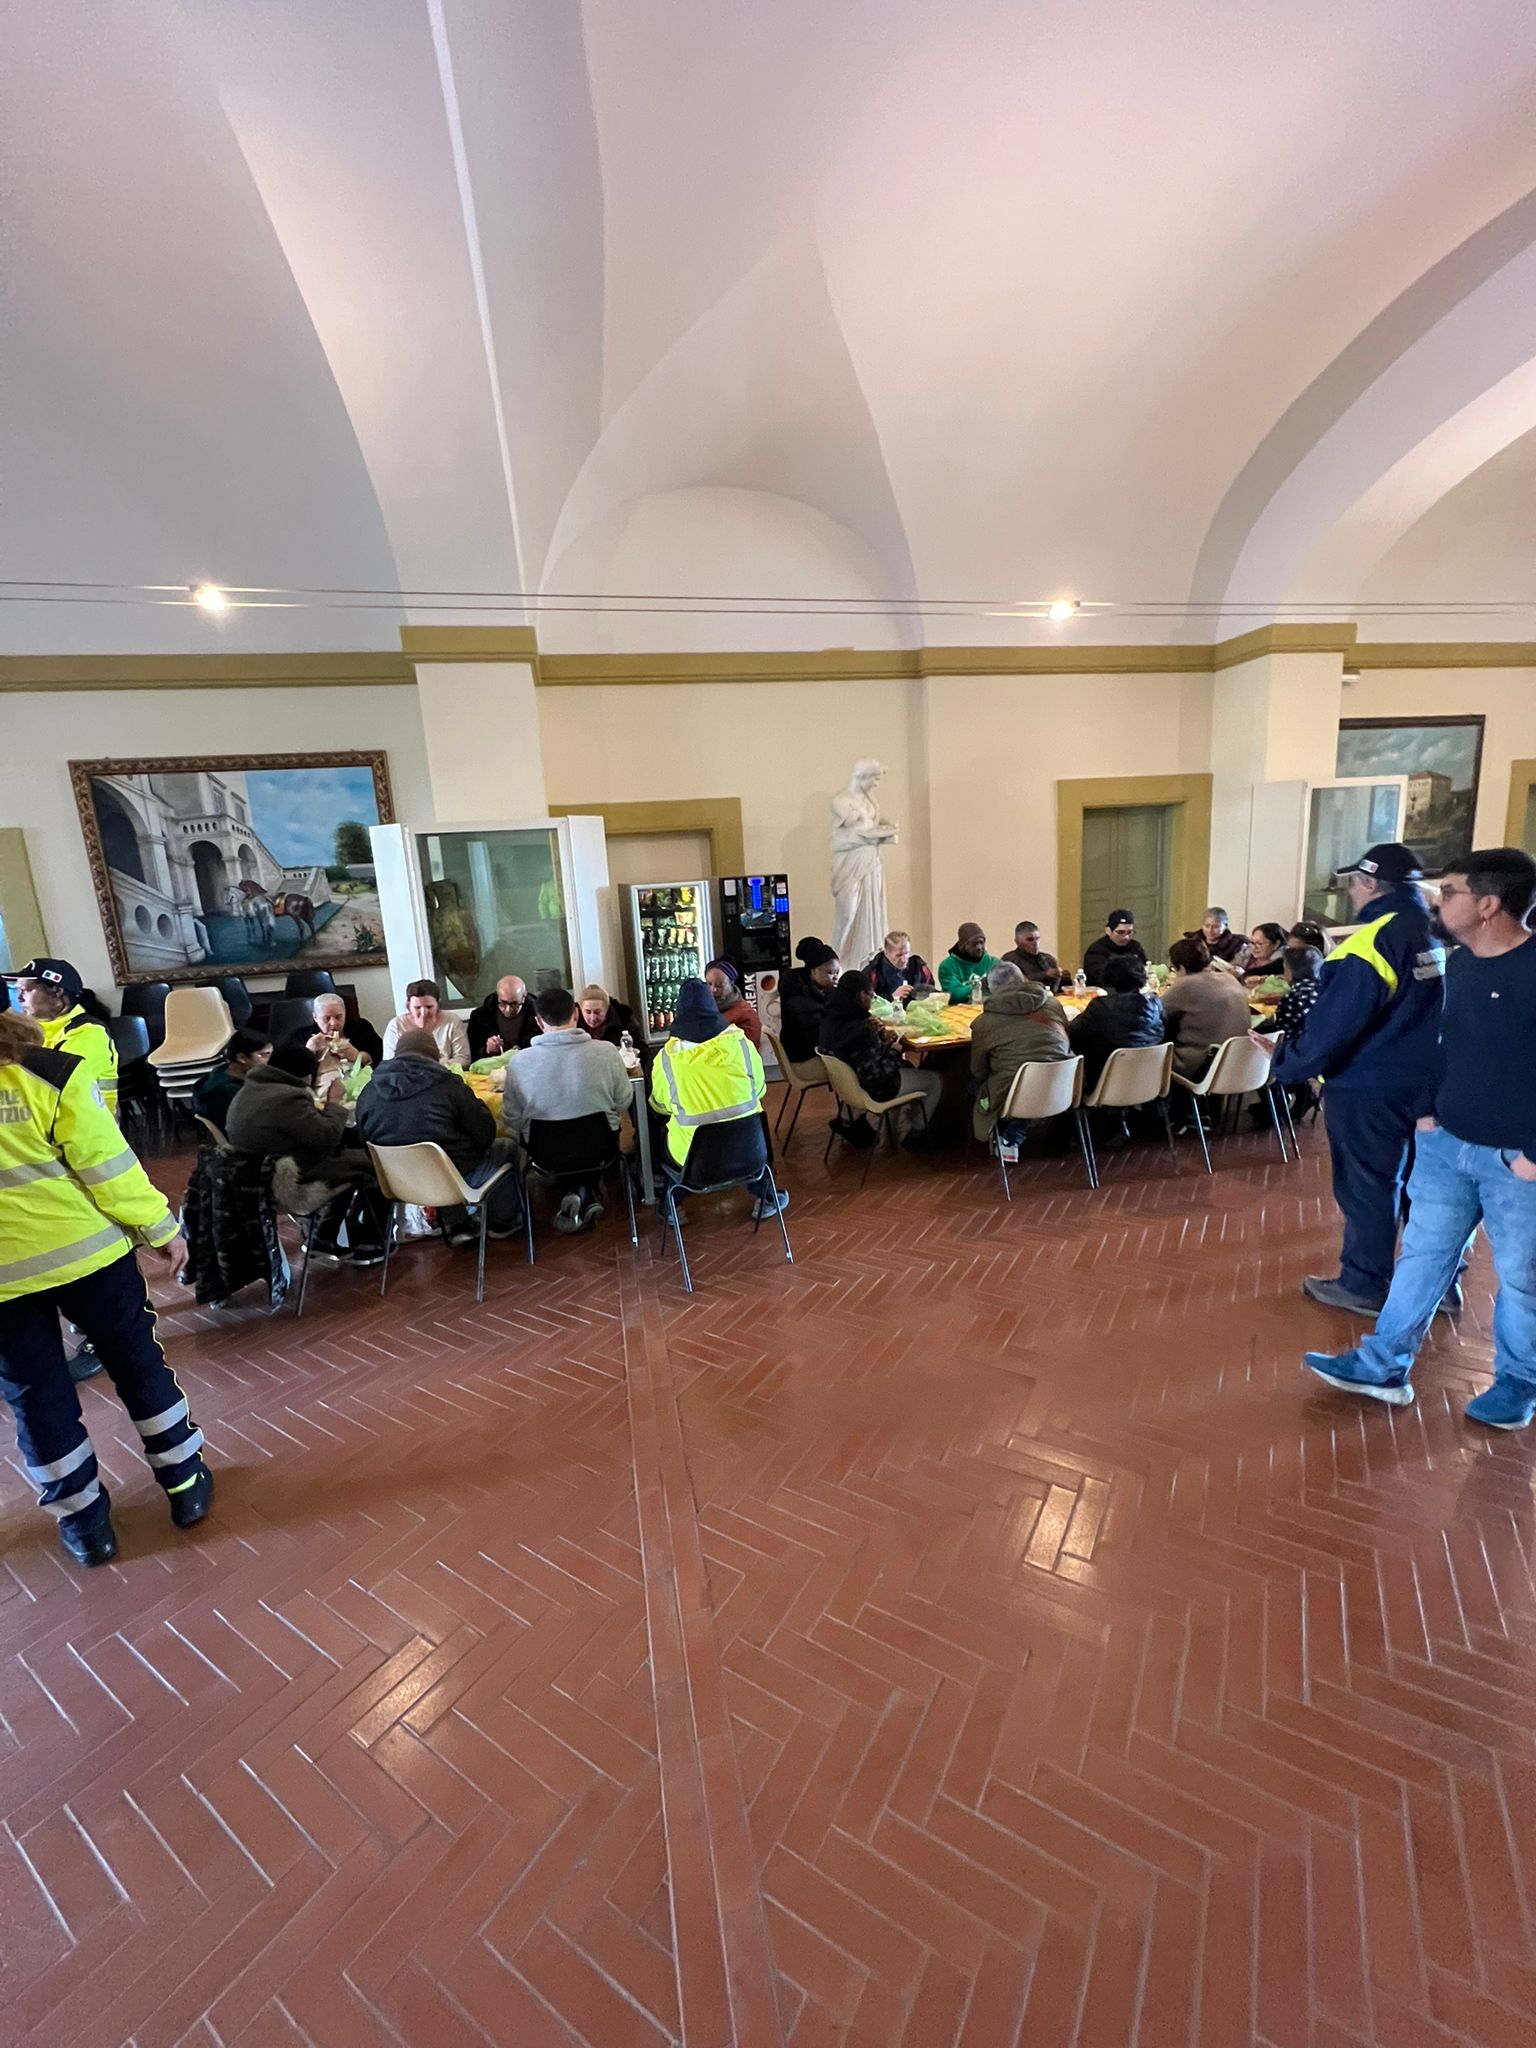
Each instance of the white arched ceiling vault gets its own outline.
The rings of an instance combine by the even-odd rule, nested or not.
[[[6,575],[120,584],[212,576],[229,583],[405,592],[383,609],[239,613],[225,628],[230,645],[388,645],[402,615],[472,620],[483,611],[421,609],[420,592],[585,591],[890,599],[889,618],[543,617],[549,646],[869,644],[1041,637],[1033,620],[942,617],[942,601],[1076,593],[1127,607],[1074,623],[1074,639],[1201,638],[1258,622],[1243,605],[1358,601],[1408,534],[1530,426],[1536,10],[1513,0],[1262,0],[1238,10],[1207,0],[948,0],[328,0],[37,1],[16,9],[6,72]],[[7,646],[205,645],[200,614],[4,606]]]

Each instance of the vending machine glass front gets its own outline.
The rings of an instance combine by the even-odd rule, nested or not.
[[[448,1003],[480,1000],[503,975],[519,974],[534,994],[546,988],[571,985],[572,959],[556,830],[538,828],[445,830],[419,834],[416,846],[435,977]]]

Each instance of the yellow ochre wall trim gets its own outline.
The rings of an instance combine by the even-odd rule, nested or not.
[[[1169,913],[1175,929],[1192,929],[1200,923],[1207,901],[1211,832],[1212,778],[1208,773],[1153,776],[1067,779],[1057,780],[1058,844],[1058,951],[1063,960],[1074,947],[1081,922],[1084,816],[1086,810],[1148,805],[1173,806]]]
[[[1525,843],[1526,821],[1531,793],[1536,786],[1536,759],[1523,758],[1512,760],[1510,766],[1510,784],[1507,812],[1505,843],[1511,847],[1522,847]]]
[[[745,873],[744,830],[741,800],[737,797],[599,803],[550,803],[549,809],[552,816],[597,816],[603,819],[606,837],[706,833],[710,842],[712,875],[725,875]]]

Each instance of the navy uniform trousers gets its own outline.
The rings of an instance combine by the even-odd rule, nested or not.
[[[1410,1163],[1416,1118],[1407,1098],[1339,1087],[1335,1082],[1325,1089],[1326,1124],[1332,1164],[1333,1192],[1344,1219],[1340,1280],[1351,1293],[1372,1300],[1384,1300],[1392,1284],[1401,1202]]]
[[[59,1324],[61,1314],[79,1327],[96,1350],[138,1434],[142,1450],[160,1485],[169,1493],[194,1481],[203,1440],[155,1333],[155,1314],[134,1253],[128,1249],[121,1259],[82,1278],[0,1302],[0,1391],[14,1412],[19,1450],[43,1508],[62,1522],[83,1514],[88,1521],[105,1512],[95,1453],[83,1421],[78,1392],[68,1372]]]

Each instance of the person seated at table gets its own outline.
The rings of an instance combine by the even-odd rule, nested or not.
[[[303,1043],[277,1045],[266,1062],[253,1065],[227,1110],[226,1133],[232,1148],[251,1155],[293,1158],[301,1180],[326,1182],[343,1192],[320,1226],[314,1249],[323,1255],[339,1255],[338,1233],[344,1220],[348,1223],[349,1255],[357,1264],[372,1264],[382,1257],[384,1211],[369,1162],[352,1141],[340,1075],[331,1077],[321,1106],[315,1103],[318,1061]]]
[[[977,922],[966,922],[961,925],[951,948],[939,965],[938,984],[957,1002],[970,1002],[971,984],[975,978],[984,984],[987,976],[998,963],[997,957],[988,954],[985,931]]]
[[[439,1146],[465,1181],[476,1185],[517,1154],[512,1140],[497,1138],[494,1114],[461,1078],[442,1065],[438,1045],[430,1031],[413,1028],[400,1032],[393,1055],[378,1066],[356,1104],[356,1134],[362,1143],[384,1147],[430,1142]],[[487,1235],[499,1238],[511,1237],[522,1225],[522,1206],[516,1176],[505,1175],[487,1197]],[[478,1224],[463,1205],[449,1204],[437,1209],[438,1227],[451,1246],[478,1245]]]
[[[873,993],[889,1001],[905,1001],[909,996],[934,985],[934,974],[925,961],[914,952],[910,936],[904,932],[891,932],[886,935],[881,950],[869,964],[868,973]]]
[[[802,964],[799,968],[786,973],[781,984],[781,1042],[788,1058],[797,1063],[811,1060],[815,1056],[823,1017],[841,970],[835,950],[818,939],[810,939],[797,948]]]
[[[970,1076],[978,1091],[973,1107],[973,1125],[977,1139],[986,1144],[996,1126],[1000,1142],[1016,1147],[1027,1132],[1022,1120],[1000,1117],[1019,1068],[1028,1063],[1061,1061],[1069,1057],[1067,1015],[1053,993],[1039,982],[1028,980],[1022,970],[1010,961],[1002,961],[989,972],[983,1010],[971,1026]]]
[[[618,1046],[624,1034],[628,1031],[634,1044],[634,1013],[630,1007],[610,994],[598,984],[592,983],[583,988],[578,998],[579,1022],[590,1037]]]
[[[1243,970],[1244,981],[1252,982],[1271,977],[1281,972],[1281,957],[1287,937],[1284,927],[1274,922],[1265,922],[1254,927],[1250,936],[1248,958]]]
[[[1251,1020],[1248,994],[1230,972],[1214,964],[1203,937],[1186,937],[1175,941],[1168,956],[1174,977],[1161,996],[1166,1036],[1175,1045],[1174,1064],[1176,1071],[1190,1079],[1199,1077],[1210,1063],[1214,1048],[1230,1039],[1248,1036]]]
[[[439,986],[430,980],[417,980],[407,985],[405,1010],[387,1025],[383,1041],[383,1052],[386,1059],[393,1057],[400,1034],[407,1029],[426,1030],[433,1036],[443,1060],[462,1067],[469,1065],[472,1055],[464,1020],[442,1009]]]
[[[312,1003],[313,1031],[294,1034],[316,1055],[321,1079],[326,1079],[345,1068],[351,1068],[360,1060],[365,1067],[373,1067],[383,1058],[383,1050],[378,1035],[367,1021],[360,1018],[349,1030],[344,1000],[338,993],[326,992],[315,996]]]
[[[1134,914],[1128,909],[1120,908],[1111,911],[1107,920],[1104,935],[1091,943],[1085,951],[1082,965],[1088,984],[1106,988],[1105,971],[1111,959],[1129,959],[1137,964],[1143,983],[1146,977],[1147,954],[1135,935]]]
[[[936,1069],[909,1066],[901,1057],[899,1036],[884,1027],[870,1014],[873,992],[864,973],[852,969],[839,976],[823,1017],[816,1050],[845,1062],[869,1096],[876,1102],[886,1102],[901,1094],[916,1090],[923,1098],[921,1103],[912,1105],[913,1114],[926,1122],[938,1106],[944,1080]]]
[[[198,1082],[192,1097],[193,1111],[216,1125],[219,1130],[225,1131],[229,1107],[253,1068],[266,1063],[273,1050],[272,1042],[264,1032],[242,1027],[234,1032],[223,1049],[222,1062]]]
[[[1131,1049],[1164,1044],[1166,1035],[1162,1005],[1157,995],[1146,990],[1144,968],[1135,958],[1124,955],[1107,961],[1101,973],[1105,994],[1095,998],[1068,1024],[1069,1051],[1083,1057],[1083,1093],[1086,1098],[1096,1086],[1112,1051],[1123,1048]]]
[[[1310,921],[1300,921],[1292,926],[1287,936],[1294,943],[1315,948],[1326,961],[1333,949],[1333,943],[1320,925]]]
[[[1059,963],[1055,957],[1041,948],[1039,927],[1032,921],[1024,920],[1015,926],[1015,947],[1001,957],[1003,962],[1017,967],[1027,980],[1037,982],[1053,992],[1059,988],[1062,977]]]
[[[707,964],[704,979],[715,998],[721,1015],[727,1023],[741,1030],[755,1047],[760,1049],[762,1029],[761,1021],[756,1010],[746,999],[741,987],[739,971],[729,961],[719,958]]]
[[[512,974],[500,977],[493,991],[468,1015],[466,1026],[471,1058],[477,1060],[523,1049],[538,1035],[537,1011],[522,977]]]
[[[539,1031],[531,1045],[515,1055],[506,1068],[503,1093],[503,1123],[510,1136],[525,1144],[532,1121],[561,1122],[602,1112],[616,1132],[633,1100],[632,1080],[617,1045],[592,1035],[585,1027],[574,996],[566,989],[545,990],[534,1000]],[[556,1212],[555,1228],[570,1234],[594,1226],[604,1213],[598,1184],[582,1185],[564,1195]]]
[[[1318,977],[1324,958],[1317,948],[1293,943],[1286,946],[1281,957],[1282,967],[1288,986],[1272,1016],[1253,1027],[1261,1034],[1283,1033],[1294,1038],[1321,992]]]
[[[1183,934],[1188,939],[1203,939],[1211,960],[1224,964],[1240,974],[1247,963],[1250,947],[1246,938],[1231,929],[1227,911],[1219,906],[1208,907],[1199,929]]]
[[[669,1037],[659,1052],[652,1073],[651,1102],[666,1122],[666,1147],[661,1163],[663,1173],[674,1182],[681,1178],[699,1121],[707,1116],[713,1124],[760,1115],[766,1084],[762,1061],[752,1040],[722,1016],[716,996],[705,981],[691,977],[682,982]],[[774,1203],[768,1169],[752,1186],[755,1219],[761,1220],[789,1207],[789,1193],[780,1190]]]

